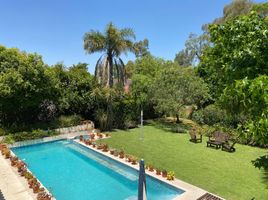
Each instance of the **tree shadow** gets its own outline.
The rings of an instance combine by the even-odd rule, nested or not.
[[[263,175],[262,180],[263,178],[263,183],[267,186],[266,189],[268,189],[268,153],[267,155],[261,156],[255,160],[252,161],[252,164],[257,168],[261,170],[263,170]]]
[[[177,123],[169,120],[163,119],[158,119],[156,120],[150,121],[147,125],[153,126],[158,129],[161,129],[162,131],[174,133],[186,133],[191,127],[191,125],[182,123]]]

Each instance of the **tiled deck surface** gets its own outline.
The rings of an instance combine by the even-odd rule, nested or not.
[[[11,162],[10,161],[6,159],[0,154],[0,189],[2,192],[6,200],[32,200],[36,199],[36,196],[28,186],[27,182],[26,181],[23,177],[20,177],[13,167],[12,168],[9,162]]]

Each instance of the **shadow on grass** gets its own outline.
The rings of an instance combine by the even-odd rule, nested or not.
[[[252,161],[252,164],[257,168],[261,170],[262,169],[264,170],[263,175],[263,181],[267,187],[265,188],[268,189],[268,153],[267,155],[261,156],[255,160]]]
[[[153,121],[151,120],[149,121],[147,125],[149,125],[154,126],[154,127],[162,130],[166,132],[179,133],[186,133],[191,127],[191,125],[182,123],[177,123],[169,120],[163,119],[158,119]]]

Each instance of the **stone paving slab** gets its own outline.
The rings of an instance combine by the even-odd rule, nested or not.
[[[4,195],[4,196],[6,200],[32,200],[36,199],[36,196],[28,186],[27,182],[24,178],[19,176],[15,168],[11,167],[10,162],[10,161],[6,159],[0,154],[0,189]]]

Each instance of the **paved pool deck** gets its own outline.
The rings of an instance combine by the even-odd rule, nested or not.
[[[32,200],[36,199],[36,196],[28,186],[28,184],[25,178],[24,177],[20,177],[15,168],[11,166],[9,159],[5,159],[0,153],[0,189],[2,192],[6,200]]]

